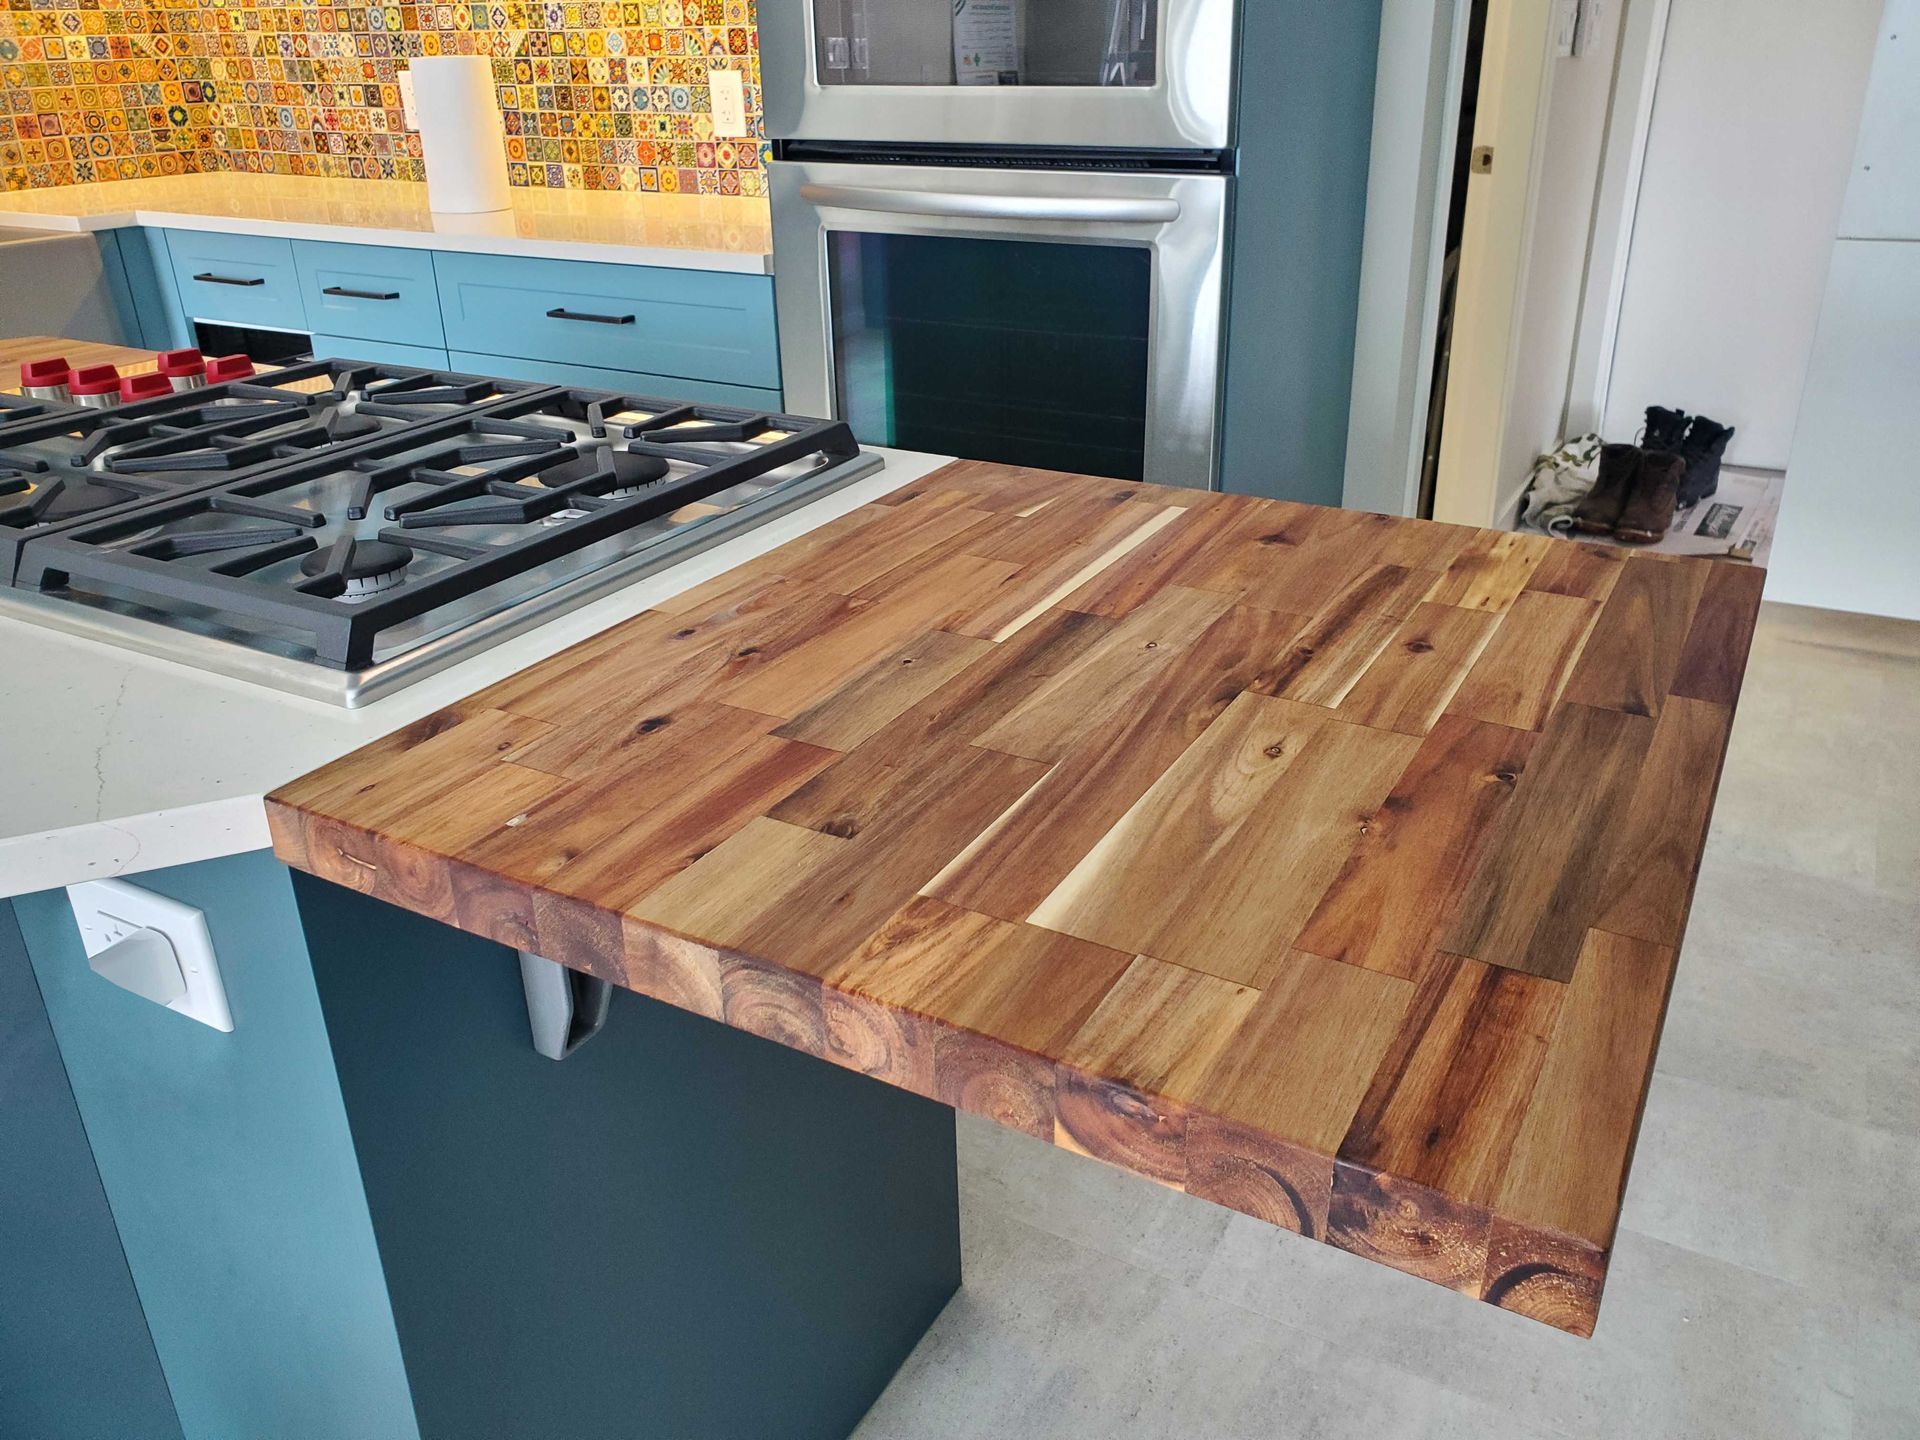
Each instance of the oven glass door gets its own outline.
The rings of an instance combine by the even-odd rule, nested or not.
[[[814,24],[816,79],[820,85],[991,86],[1152,86],[1157,78],[1158,0],[811,0]]]
[[[1231,200],[1230,177],[1215,175],[1059,171],[777,160],[770,167],[777,313],[785,400],[790,412],[844,417],[862,443],[1210,489],[1217,471],[1226,224]]]
[[[1140,247],[832,231],[826,237],[836,407],[862,441],[940,454],[1135,480],[1143,478],[1146,446],[1151,296],[1151,252]]]

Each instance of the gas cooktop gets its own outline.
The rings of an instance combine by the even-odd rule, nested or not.
[[[414,428],[419,423],[544,387],[400,367],[327,361],[301,364],[264,376],[170,395],[113,409],[89,409],[9,396],[0,408],[0,583],[9,580],[25,540],[63,523],[114,514],[155,497],[184,492],[219,476],[254,473],[293,457]]]
[[[589,389],[543,387],[336,362],[275,374],[267,384],[233,386],[116,411],[49,414],[0,428],[0,466],[12,461],[25,481],[12,530],[15,560],[0,610],[340,705],[361,704],[879,467],[841,423]]]

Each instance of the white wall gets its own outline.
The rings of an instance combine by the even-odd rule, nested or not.
[[[1767,584],[1768,599],[1920,620],[1920,563],[1915,560],[1914,537],[1920,534],[1920,293],[1920,75],[1920,0],[1888,0],[1858,149],[1808,377]]]
[[[1672,0],[1620,317],[1604,430],[1610,440],[1632,438],[1649,403],[1676,406],[1738,426],[1731,461],[1776,469],[1786,466],[1854,145],[1883,0]]]
[[[1618,54],[1625,0],[1605,0],[1592,14],[1578,56],[1554,58],[1550,66],[1548,99],[1536,141],[1536,187],[1500,457],[1502,514],[1526,483],[1536,457],[1560,441],[1594,220],[1594,207]]]

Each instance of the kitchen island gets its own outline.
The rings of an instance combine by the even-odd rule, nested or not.
[[[275,785],[388,734],[939,467],[941,458],[889,453],[883,468],[357,709],[345,709],[54,629],[43,606],[0,607],[0,698],[15,717],[40,716],[35,744],[0,769],[0,959],[0,984],[12,1001],[0,1062],[35,1106],[10,1109],[0,1134],[24,1158],[0,1185],[0,1220],[34,1258],[0,1301],[0,1369],[21,1381],[0,1398],[0,1429],[53,1434],[102,1414],[101,1431],[202,1440],[540,1433],[564,1417],[578,1434],[633,1434],[623,1397],[646,1393],[673,1434],[844,1434],[958,1281],[951,1112],[702,1021],[621,995],[613,1034],[560,1067],[533,1051],[521,981],[511,965],[486,988],[470,963],[455,1006],[428,976],[409,1007],[383,989],[366,1024],[327,1027],[315,976],[342,930],[305,932],[288,871],[270,856],[262,796]],[[235,1026],[224,1034],[110,983],[90,969],[64,885],[116,875],[204,914]],[[445,1190],[462,1224],[496,1221],[515,1243],[438,1262],[461,1232],[452,1222],[398,1240],[362,1180],[384,1160],[432,1177],[422,1140],[383,1150],[377,1124],[347,1110],[342,1090],[370,1080],[374,1117],[399,1115],[402,1077],[428,1086],[419,1103],[443,1115],[446,1074],[464,1073],[463,1100],[484,1106],[485,1144],[461,1148],[502,1166],[486,1189]],[[458,1282],[485,1287],[425,1354],[412,1349],[407,1300]],[[760,1380],[749,1388],[702,1358],[718,1330],[753,1357]],[[146,352],[87,353],[69,340],[27,339],[14,348],[144,364]],[[529,1217],[570,1188],[607,1197],[598,1222],[576,1198],[549,1224]],[[628,1302],[643,1259],[654,1309]],[[439,1025],[448,1048],[429,1064],[425,1016]],[[568,1325],[539,1325],[538,1303],[558,1304]],[[893,1222],[874,1226],[872,1196],[888,1196]]]
[[[938,471],[280,789],[268,801],[277,854],[331,886],[302,882],[303,903],[366,918],[400,908],[1098,1158],[1572,1332],[1590,1334],[1764,578],[1752,569],[1355,513],[962,462]],[[371,941],[339,969],[412,975],[418,960]]]

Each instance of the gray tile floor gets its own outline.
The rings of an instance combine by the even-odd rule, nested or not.
[[[962,1115],[960,1153],[967,1282],[858,1430],[858,1440],[1050,1440],[1054,1437],[1367,1437],[1610,1437],[1755,1440],[1920,1438],[1920,703],[1920,627],[1769,605],[1754,649],[1596,1335],[1586,1343]]]

